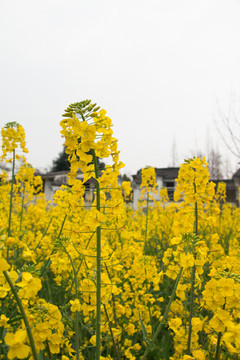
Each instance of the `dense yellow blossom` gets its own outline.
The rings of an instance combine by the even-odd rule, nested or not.
[[[30,351],[30,347],[25,344],[26,339],[27,335],[26,331],[22,330],[15,331],[17,332],[15,333],[7,333],[4,340],[5,340],[5,344],[9,346],[8,357],[10,360],[15,358],[22,359],[26,358],[28,355]]]
[[[239,248],[240,230],[240,212],[238,208],[225,203],[226,190],[223,184],[219,184],[215,194],[214,184],[209,181],[208,167],[205,159],[196,158],[185,161],[180,168],[174,202],[169,202],[167,189],[158,189],[155,169],[150,167],[142,170],[142,198],[136,211],[125,203],[131,201],[132,190],[129,182],[118,183],[119,170],[122,166],[116,139],[113,135],[112,122],[105,111],[88,101],[70,105],[61,122],[61,130],[71,166],[68,185],[55,193],[53,206],[43,199],[41,178],[34,176],[35,170],[24,161],[11,185],[5,174],[1,175],[0,198],[0,335],[2,340],[0,347],[2,358],[33,359],[32,340],[38,354],[46,360],[53,359],[95,359],[96,338],[97,295],[97,232],[101,231],[101,284],[101,349],[100,359],[141,359],[147,351],[145,359],[198,360],[219,359],[226,360],[240,356],[240,252]],[[24,131],[20,125],[12,124],[3,129],[3,159],[9,159],[14,150],[26,151]],[[108,164],[101,171],[97,166],[97,158],[107,159]],[[92,203],[86,206],[85,197],[91,187]],[[154,337],[160,324],[161,328],[158,337]],[[9,220],[10,201],[12,201],[10,225]],[[174,294],[175,281],[180,281]],[[29,328],[32,335],[31,341],[28,334]]]

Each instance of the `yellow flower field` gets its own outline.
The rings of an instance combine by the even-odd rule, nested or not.
[[[95,360],[128,359],[168,360],[240,359],[240,209],[225,203],[225,186],[220,183],[217,190],[209,180],[208,166],[205,159],[194,158],[185,161],[181,166],[173,202],[169,202],[166,189],[157,188],[154,168],[142,169],[142,194],[138,209],[134,211],[128,201],[131,197],[130,182],[118,183],[119,170],[125,165],[119,160],[117,141],[113,135],[111,119],[91,101],[87,100],[69,105],[60,123],[71,168],[68,185],[55,193],[53,204],[48,203],[43,196],[41,178],[36,175],[23,154],[27,152],[24,129],[18,123],[8,123],[2,130],[2,159],[11,164],[13,170],[10,180],[5,172],[1,173],[0,194],[0,355],[1,359]],[[85,184],[90,178],[94,179],[95,188],[93,204],[87,208],[84,201]],[[112,165],[107,165],[105,170],[98,170],[98,159],[110,158]],[[15,161],[21,161],[22,165],[15,175]],[[79,170],[84,174],[83,181],[76,178]]]

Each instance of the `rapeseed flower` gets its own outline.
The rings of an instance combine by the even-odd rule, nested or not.
[[[17,284],[17,285],[22,288],[19,291],[19,296],[23,298],[31,298],[35,296],[42,287],[41,280],[32,276],[32,274],[25,272],[23,272],[22,275],[22,281]]]
[[[11,360],[15,358],[19,359],[23,359],[27,357],[28,356],[30,351],[30,347],[27,345],[25,343],[27,339],[27,332],[24,330],[17,330],[16,333],[12,333],[8,332],[6,335],[4,339],[5,343],[9,346],[8,354],[7,354],[9,359]]]

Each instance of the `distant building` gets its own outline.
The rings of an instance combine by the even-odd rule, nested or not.
[[[169,201],[174,201],[174,192],[176,188],[176,180],[178,177],[179,167],[170,167],[166,168],[155,168],[157,185],[158,192],[161,188],[165,187],[168,193]],[[62,171],[58,172],[51,172],[44,174],[39,174],[43,181],[43,188],[45,195],[47,201],[52,201],[54,193],[61,188],[61,185],[68,185],[68,171]],[[216,185],[216,189],[220,182],[224,182],[226,185],[226,201],[234,205],[239,206],[239,198],[240,176],[240,169],[235,172],[231,179],[225,179],[219,180],[211,179]],[[141,195],[141,169],[134,175],[132,175],[133,203],[133,208],[137,208],[137,204],[140,199]],[[86,205],[91,204],[94,198],[95,183],[95,179],[91,178],[84,184],[86,188],[85,195],[85,201]],[[78,179],[83,180],[83,173],[79,172],[77,176]],[[151,194],[159,199],[159,195],[157,197],[153,194]],[[119,184],[121,183],[121,179],[119,179]]]
[[[39,174],[41,177],[43,181],[43,190],[47,201],[52,201],[53,199],[53,195],[54,195],[56,191],[60,189],[62,185],[64,185],[68,186],[68,172],[70,171],[60,171],[58,172],[51,172],[44,174]],[[91,178],[86,182],[84,184],[86,188],[84,197],[85,199],[85,204],[88,205],[92,203],[93,199],[94,199],[95,179]],[[82,172],[78,172],[77,177],[77,179],[82,180],[83,180],[83,174]]]
[[[157,187],[158,192],[162,187],[166,188],[168,192],[168,196],[170,201],[173,201],[173,197],[176,186],[176,180],[178,176],[179,168],[180,167],[170,167],[166,168],[155,168]],[[140,188],[142,180],[141,177],[141,173],[142,169],[138,170],[138,171],[136,175],[132,175],[133,181],[132,180],[133,198],[133,208],[137,208],[137,205],[141,195],[141,188]],[[157,198],[153,193],[152,196]]]
[[[155,168],[157,186],[158,192],[163,186],[167,189],[169,201],[173,201],[174,192],[176,188],[176,180],[178,177],[179,167],[169,167],[167,168]],[[209,179],[216,184],[216,188],[217,190],[218,183],[222,182],[226,184],[226,201],[234,205],[239,206],[239,198],[240,176],[240,168],[232,177],[232,179],[223,179],[219,180]],[[133,207],[136,208],[141,195],[141,168],[136,175],[132,175],[133,181],[132,180],[133,196]]]

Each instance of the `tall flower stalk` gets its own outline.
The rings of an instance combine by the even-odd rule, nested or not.
[[[10,198],[9,210],[8,223],[8,237],[11,236],[11,222],[12,214],[13,196],[13,189],[14,181],[15,163],[15,149],[13,150],[12,159],[12,172],[11,181]]]
[[[185,160],[185,162],[180,169],[177,181],[177,188],[174,195],[175,201],[183,200],[181,206],[181,208],[191,214],[193,223],[193,231],[189,229],[189,235],[186,236],[187,242],[186,246],[187,246],[186,250],[191,252],[192,259],[191,261],[192,265],[191,272],[189,306],[188,328],[187,345],[186,354],[191,357],[192,353],[192,335],[193,331],[192,326],[192,321],[194,316],[195,300],[196,264],[198,253],[197,246],[200,242],[198,237],[199,233],[199,211],[203,212],[203,204],[209,203],[212,199],[214,195],[214,184],[209,182],[209,173],[205,159],[193,158],[194,159]]]
[[[141,360],[145,360],[147,357],[147,356],[149,353],[151,345],[155,346],[154,345],[156,342],[159,334],[162,329],[162,328],[166,321],[171,307],[173,301],[175,297],[176,292],[182,273],[183,268],[181,267],[177,277],[175,281],[174,287],[171,294],[169,301],[162,318],[151,340],[152,341],[147,341],[147,347],[141,359]]]
[[[97,241],[97,245],[96,260],[97,266],[96,273],[97,271],[96,282],[96,360],[100,359],[101,337],[101,226],[97,226],[96,233]],[[99,174],[96,155],[94,150],[92,150],[93,159],[95,172],[96,182],[96,207],[99,212],[100,212],[100,188],[98,178],[99,180]]]
[[[39,359],[36,348],[32,333],[30,325],[27,317],[21,300],[15,288],[7,271],[3,271],[3,274],[5,278],[11,289],[13,295],[17,303],[18,307],[23,319],[24,323],[25,324],[29,340],[32,352],[32,356],[34,360],[39,360]]]
[[[2,155],[0,158],[1,161],[6,160],[4,161],[12,163],[12,169],[11,182],[9,206],[8,225],[8,237],[10,237],[12,232],[12,227],[11,229],[12,221],[13,197],[13,192],[15,177],[15,163],[16,159],[21,159],[25,162],[25,157],[16,154],[16,150],[20,147],[21,150],[26,153],[28,151],[26,147],[25,134],[24,130],[22,126],[15,122],[9,122],[1,129],[2,141]],[[7,250],[7,260],[9,260],[9,247]],[[9,156],[11,157],[9,160]]]
[[[145,228],[144,241],[145,249],[146,247],[149,233],[148,229],[149,217],[149,204],[150,200],[154,200],[153,194],[157,195],[156,186],[157,188],[155,169],[153,167],[149,167],[142,169],[141,176],[142,174],[141,190],[142,188],[141,195],[141,200],[145,206],[146,203],[146,217]],[[146,196],[146,201],[145,199]]]
[[[95,359],[99,360],[101,355],[101,304],[102,302],[101,289],[102,284],[101,279],[101,252],[102,248],[101,239],[101,226],[107,220],[104,214],[105,208],[101,209],[101,192],[108,191],[112,188],[118,189],[117,178],[119,174],[119,169],[124,166],[119,160],[117,148],[117,140],[113,137],[111,128],[112,124],[111,119],[106,116],[106,111],[101,109],[98,113],[99,108],[89,100],[71,104],[66,110],[63,116],[67,118],[61,121],[62,130],[61,132],[65,139],[66,151],[69,155],[68,159],[71,165],[69,176],[69,184],[78,195],[79,199],[85,194],[85,183],[89,180],[94,179],[95,185],[95,192],[96,198],[89,211],[88,216],[88,225],[84,227],[88,232],[96,233],[96,335],[96,350]],[[113,166],[108,165],[105,170],[100,173],[98,166],[98,158],[106,158],[111,156],[113,162]],[[77,179],[77,174],[80,169],[83,174],[83,181]]]
[[[190,301],[189,321],[188,339],[187,344],[187,355],[191,355],[191,346],[192,328],[192,320],[194,313],[194,309],[195,289],[195,282],[196,272],[196,268],[195,263],[192,268],[191,279]],[[197,200],[194,205],[194,210],[195,220],[194,224],[195,230],[195,235],[197,238],[198,234],[198,205]],[[194,260],[196,260],[196,251],[194,241],[192,244],[193,250]],[[194,182],[194,194],[196,194],[196,185]]]

